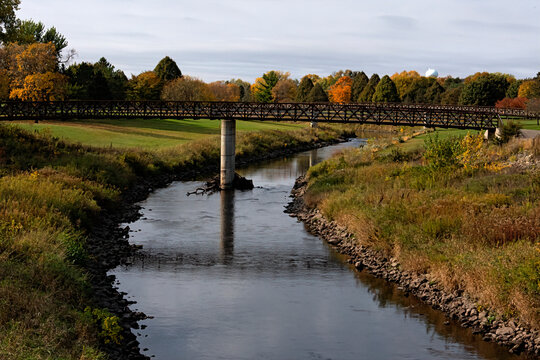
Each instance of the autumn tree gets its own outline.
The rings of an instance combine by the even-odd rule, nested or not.
[[[166,56],[158,63],[154,70],[158,77],[163,81],[170,81],[180,77],[182,77],[182,73],[175,61],[168,56]]]
[[[133,77],[128,81],[127,95],[127,99],[132,100],[159,100],[161,92],[163,85],[161,79],[152,71],[147,71]]]
[[[363,71],[358,73],[352,78],[351,97],[351,102],[357,102],[360,94],[365,87],[369,81],[369,79]]]
[[[240,96],[239,101],[242,102],[248,102],[252,101],[251,86],[251,84],[247,82],[240,79],[232,79],[226,82],[238,86],[240,92]]]
[[[314,103],[320,103],[327,102],[329,101],[328,97],[321,84],[320,83],[316,83],[313,88],[310,92],[307,97],[307,102]]]
[[[400,98],[395,85],[391,78],[386,74],[377,85],[375,89],[375,92],[372,99],[373,102],[382,102],[386,103],[393,102],[399,102]]]
[[[208,86],[208,85],[201,80],[188,76],[183,76],[167,83],[164,87],[161,96],[162,99],[168,101],[213,101],[213,95]]]
[[[53,101],[64,100],[65,92],[65,86],[67,81],[67,77],[57,72],[47,72],[45,73],[37,73],[26,76],[23,82],[17,87],[12,89],[10,95],[11,99],[19,99],[25,101]]]
[[[217,81],[208,84],[208,90],[211,92],[213,100],[218,101],[225,101],[236,102],[240,100],[240,87],[233,83],[227,83],[223,81]]]
[[[9,99],[10,91],[11,81],[9,77],[8,71],[5,69],[0,68],[0,100],[4,101]]]
[[[529,80],[524,81],[519,87],[518,92],[518,96],[530,99],[535,98],[539,98],[540,96],[540,73],[538,73],[536,77],[536,78]]]
[[[465,105],[493,106],[499,100],[505,97],[506,92],[510,84],[508,78],[505,74],[489,73],[478,73],[470,77],[466,78],[464,87],[460,97],[459,104]]]
[[[273,70],[266,73],[261,77],[256,79],[255,83],[251,87],[251,92],[253,97],[255,101],[263,103],[269,103],[273,101],[272,89],[277,83],[281,79],[288,78],[289,74]]]
[[[20,0],[2,0],[0,3],[0,41],[4,44],[16,27],[18,22],[15,13],[19,8]]]
[[[420,74],[415,71],[403,71],[400,73],[396,73],[391,76],[392,81],[394,82],[401,100],[405,100],[405,96],[412,84],[416,81],[421,78]]]
[[[512,98],[507,97],[503,99],[498,101],[495,105],[495,107],[500,108],[505,108],[522,109],[526,109],[527,102],[527,98],[520,97]]]
[[[294,102],[296,98],[297,94],[297,87],[296,82],[290,79],[286,78],[287,79],[280,79],[272,89],[272,98],[274,102],[283,103],[287,103]]]
[[[313,88],[314,86],[313,82],[310,77],[306,75],[302,78],[299,86],[298,87],[296,95],[296,102],[306,102],[308,96],[310,92]]]
[[[357,100],[357,102],[361,103],[364,102],[371,102],[374,94],[375,93],[375,89],[380,80],[378,74],[373,74],[369,80],[367,85],[364,88],[360,94]]]
[[[0,53],[0,61],[10,80],[10,98],[24,100],[44,100],[63,99],[65,94],[65,87],[66,81],[65,76],[56,72],[57,62],[55,47],[52,43],[36,43],[29,45],[9,44],[3,47]]]
[[[350,103],[351,101],[352,79],[347,76],[343,76],[333,85],[332,85],[328,91],[329,98],[331,102],[336,103]]]

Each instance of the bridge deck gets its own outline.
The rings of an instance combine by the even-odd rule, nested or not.
[[[69,101],[47,102],[17,102],[0,102],[0,120],[52,120],[123,118],[164,118],[187,119],[224,119],[270,121],[297,121],[371,124],[386,125],[478,129],[492,129],[497,128],[501,117],[538,118],[540,114],[534,114],[518,109],[499,109],[492,107],[455,106],[433,105],[367,103],[359,104],[303,103],[274,103],[206,102],[140,101]]]

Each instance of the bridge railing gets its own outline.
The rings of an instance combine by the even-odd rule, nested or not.
[[[0,120],[13,120],[28,119],[35,120],[58,119],[129,118],[174,118],[251,120],[270,121],[302,121],[385,124],[392,125],[422,125],[430,127],[449,127],[479,129],[491,129],[497,127],[499,117],[539,118],[540,114],[532,113],[519,109],[500,109],[493,107],[456,106],[390,103],[372,103],[350,104],[318,103],[263,103],[175,101],[77,101],[31,102],[10,101],[0,103]]]

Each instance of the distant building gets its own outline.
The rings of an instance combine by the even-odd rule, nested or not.
[[[427,77],[436,77],[434,78],[438,77],[438,71],[434,69],[429,68],[426,72],[425,75]]]

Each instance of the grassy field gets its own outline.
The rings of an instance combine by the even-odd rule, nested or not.
[[[540,142],[531,140],[515,140],[504,146],[483,143],[481,135],[471,136],[461,139],[451,137],[461,133],[449,131],[417,137],[414,141],[422,141],[421,150],[417,145],[389,146],[373,143],[365,149],[345,151],[334,158],[310,169],[306,202],[321,209],[325,216],[347,227],[360,242],[398,259],[405,270],[429,274],[430,278],[448,290],[462,289],[482,307],[491,309],[504,318],[517,318],[533,326],[540,326],[540,173],[538,169],[510,165],[516,161],[540,157]]]
[[[16,124],[27,130],[48,134],[59,139],[84,145],[103,147],[132,147],[145,149],[162,148],[174,146],[201,139],[210,135],[216,135],[220,133],[220,120],[185,120],[163,119],[127,119],[125,120],[96,120],[61,122],[43,121],[37,124],[31,121],[21,122],[16,122]],[[237,128],[238,132],[249,131],[278,130],[288,131],[306,127],[304,123],[297,124],[253,121],[237,121]]]

